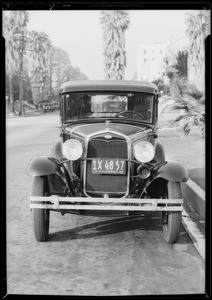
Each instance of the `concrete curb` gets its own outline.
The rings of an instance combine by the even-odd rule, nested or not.
[[[189,214],[184,210],[182,214],[182,224],[192,241],[195,247],[204,260],[205,258],[205,224],[200,222],[199,223],[192,221]]]
[[[185,201],[185,205],[192,215],[194,219],[197,219],[198,221],[203,220],[205,220],[205,191],[200,187],[193,181],[190,179],[185,183],[181,183],[181,185],[183,197]]]
[[[185,229],[192,240],[197,250],[204,260],[205,258],[205,191],[201,188],[193,181],[190,179],[185,183],[181,183],[182,194],[184,201],[184,210],[182,216],[182,223]]]

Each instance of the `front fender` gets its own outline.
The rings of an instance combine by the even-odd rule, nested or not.
[[[168,161],[167,163],[160,168],[156,177],[157,178],[163,178],[169,181],[182,182],[186,182],[188,179],[188,172],[185,166],[182,162],[178,161]]]
[[[48,156],[36,156],[38,157],[34,157],[29,163],[26,170],[26,175],[33,176],[40,176],[53,174],[57,174],[57,171],[55,170],[55,166],[53,162],[48,159]]]
[[[165,155],[164,148],[161,142],[157,141],[155,147],[155,155],[153,159],[156,160],[157,163],[164,162],[165,160]]]
[[[57,141],[54,145],[53,147],[52,156],[58,159],[58,160],[62,160],[63,156],[62,154],[61,143],[60,141]]]
[[[54,145],[53,147],[52,156],[60,161],[61,161],[63,157],[62,153],[61,142],[59,141],[57,141]],[[69,176],[72,176],[74,172],[73,169],[73,163],[69,161],[70,162],[65,163],[64,165],[66,168],[69,174]]]

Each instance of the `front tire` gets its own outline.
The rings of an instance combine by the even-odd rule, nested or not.
[[[33,229],[36,240],[40,242],[44,242],[48,240],[49,232],[49,227],[50,213],[49,209],[32,209],[32,219]],[[38,176],[34,178],[32,188],[32,196],[45,196],[45,195],[47,191],[47,178],[43,178]]]
[[[163,214],[163,216],[165,220],[165,224],[163,224],[163,235],[166,242],[171,244],[174,243],[178,240],[180,234],[181,224],[182,213],[180,212],[168,212]],[[182,197],[181,191],[181,187],[179,182],[168,182],[168,199],[181,199]]]

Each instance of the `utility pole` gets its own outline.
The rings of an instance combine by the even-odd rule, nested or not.
[[[52,102],[52,51],[50,54],[50,102]]]
[[[19,74],[20,81],[19,98],[19,115],[20,117],[23,113],[23,102],[22,104],[23,96],[23,61],[24,45],[24,35],[22,35],[21,45],[20,50],[20,76]]]

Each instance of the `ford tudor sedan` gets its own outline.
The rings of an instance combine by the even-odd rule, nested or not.
[[[154,84],[140,81],[110,81],[76,81],[64,83],[60,90],[60,134],[53,148],[52,154],[48,156],[37,156],[31,160],[27,168],[27,174],[33,176],[32,193],[30,199],[30,206],[32,214],[34,233],[37,241],[47,241],[49,234],[50,211],[56,211],[64,215],[65,213],[86,215],[113,216],[140,214],[142,219],[143,213],[161,212],[161,219],[163,230],[163,236],[168,243],[173,243],[177,241],[180,233],[182,208],[183,202],[180,183],[188,180],[188,174],[183,163],[176,161],[166,161],[164,147],[157,139],[158,100],[159,94],[157,88]]]

